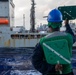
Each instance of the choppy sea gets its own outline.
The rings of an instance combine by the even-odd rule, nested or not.
[[[31,48],[0,48],[0,75],[41,75],[41,73],[39,73],[39,72],[35,70],[31,62],[31,58],[33,51],[33,49]],[[73,52],[72,61],[72,67],[75,74],[76,75],[76,51],[74,48]]]

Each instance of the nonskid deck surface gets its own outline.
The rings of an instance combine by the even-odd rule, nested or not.
[[[31,75],[29,74],[33,75],[37,75],[35,74],[40,75],[41,75],[41,74],[34,70],[33,66],[31,62],[31,57],[34,49],[32,48],[0,48],[0,71],[1,69],[0,75],[2,74],[2,75],[6,74],[5,75],[7,74],[8,75],[8,73],[11,75],[17,74],[18,75],[22,75],[20,74],[27,75]],[[72,67],[75,69],[73,69],[75,74],[76,74],[75,70],[76,72],[76,49],[73,49],[73,50],[72,54],[73,52],[72,60]]]

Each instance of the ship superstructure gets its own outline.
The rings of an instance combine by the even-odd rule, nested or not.
[[[32,5],[31,3],[32,7],[31,8],[30,19],[30,23],[31,27],[30,31],[33,32],[35,32],[35,1],[34,0],[30,0],[32,1]]]
[[[50,33],[45,32],[35,33],[33,33],[35,28],[34,29],[35,24],[34,26],[35,22],[35,12],[34,7],[35,9],[34,4],[35,6],[34,0],[32,0],[33,5],[32,3],[31,14],[31,31],[32,29],[31,33],[29,32],[20,32],[12,31],[11,27],[14,25],[14,10],[15,6],[13,2],[13,0],[0,0],[0,47],[35,47],[35,45],[39,42],[40,38]],[[44,30],[45,26],[47,30],[46,24],[43,28]],[[76,46],[76,44],[73,45]],[[34,15],[33,13],[34,11]],[[25,23],[24,24],[25,26]]]
[[[11,30],[11,28],[14,24],[14,10],[15,4],[14,6],[13,0],[0,0],[0,47],[6,47],[4,46],[6,43],[10,38],[11,33],[13,33]]]
[[[13,0],[0,0],[0,26],[4,25],[7,26],[13,26],[14,24],[14,10],[15,4],[14,6]]]

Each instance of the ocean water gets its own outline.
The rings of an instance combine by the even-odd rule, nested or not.
[[[37,71],[33,70],[20,71],[21,70],[14,70],[16,71],[11,71],[11,73],[9,74],[14,75],[43,75]]]
[[[41,75],[41,73],[40,73],[34,69],[34,68],[31,62],[31,58],[33,50],[33,49],[19,48],[14,48],[16,49],[12,48],[10,49],[8,48],[4,49],[3,47],[1,50],[0,48],[0,75]],[[74,49],[72,59],[72,67],[75,74],[76,75],[76,52]]]

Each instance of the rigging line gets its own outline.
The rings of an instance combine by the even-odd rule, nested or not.
[[[57,3],[56,8],[57,8],[63,4],[64,5],[70,1],[72,0],[68,0],[66,1],[61,1]]]
[[[66,1],[60,1],[62,2],[58,2],[56,7],[58,8],[60,5],[61,4],[62,4]]]
[[[69,1],[66,1],[64,5],[68,3],[68,2],[72,0],[67,0]]]
[[[57,3],[56,4],[55,8],[57,8],[61,5],[60,4],[64,2],[63,0]]]

